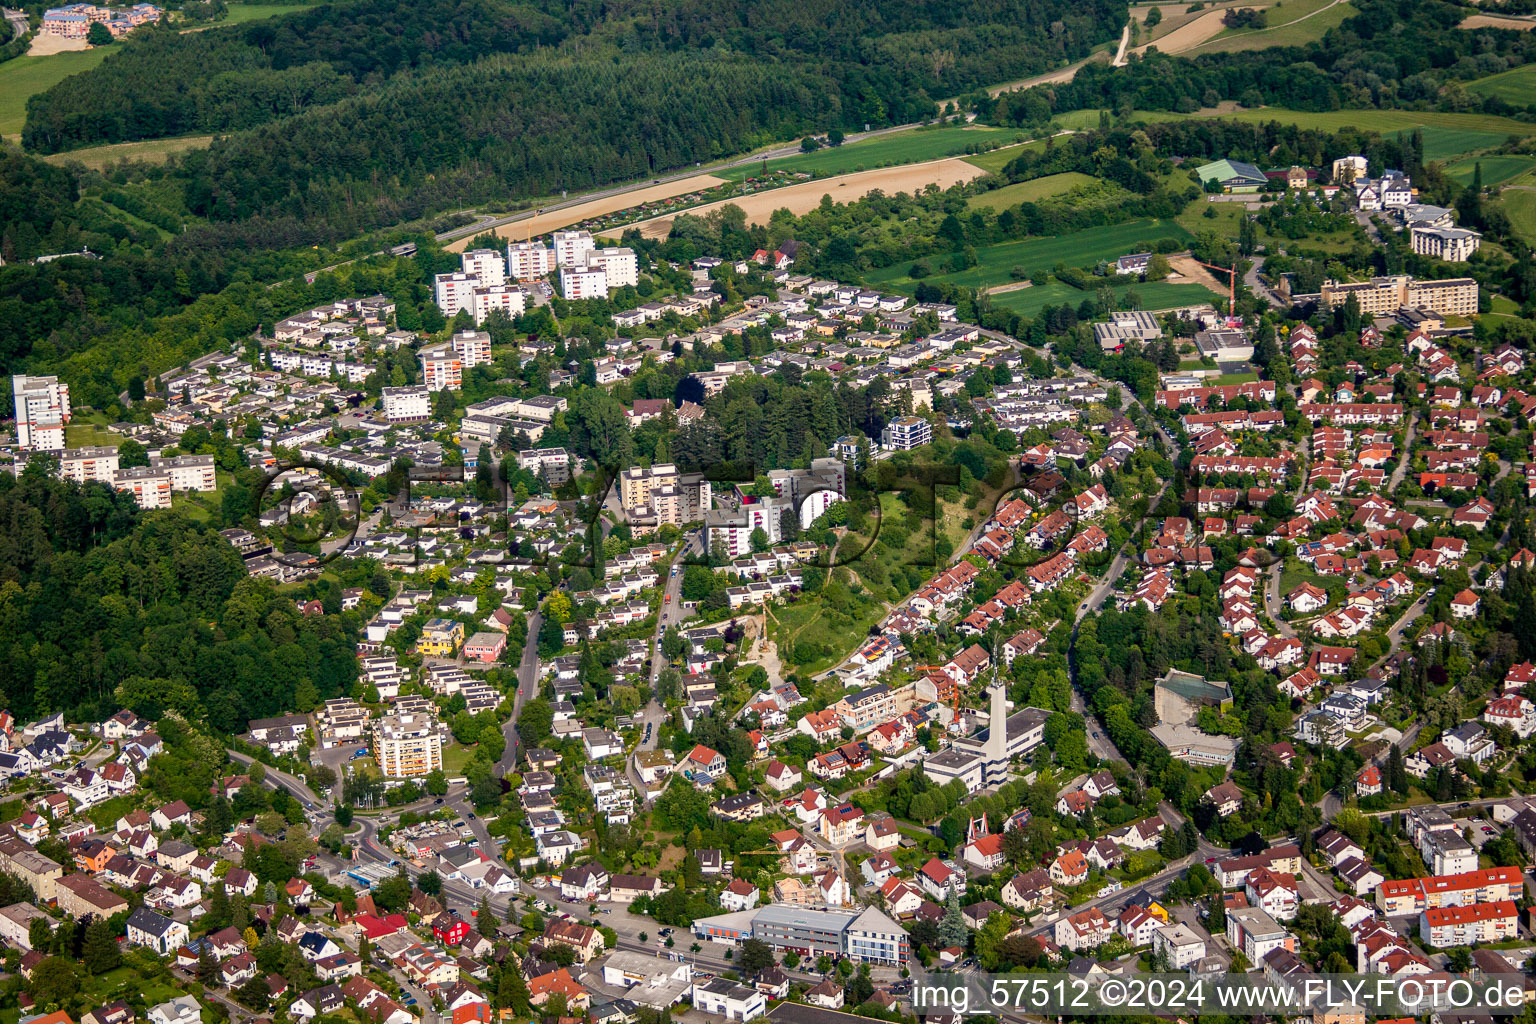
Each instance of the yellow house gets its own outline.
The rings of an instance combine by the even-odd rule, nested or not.
[[[434,618],[425,625],[416,646],[416,652],[423,655],[446,657],[453,657],[463,642],[464,632],[462,622],[441,618]]]
[[[1163,906],[1154,901],[1148,904],[1146,908],[1149,914],[1166,924],[1169,922],[1169,913]]]

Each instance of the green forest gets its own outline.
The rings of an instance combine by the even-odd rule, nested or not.
[[[1272,47],[1183,58],[1151,52],[1118,69],[1097,62],[1086,65],[1069,82],[1004,93],[994,100],[982,94],[971,98],[982,112],[1002,124],[1040,124],[1053,114],[1085,109],[1178,111],[1188,113],[1233,100],[1250,107],[1268,105],[1308,111],[1426,106],[1450,110],[1480,109],[1490,114],[1530,115],[1536,104],[1516,105],[1494,94],[1483,100],[1451,85],[1536,61],[1536,37],[1531,32],[1479,29],[1474,46],[1459,27],[1467,8],[1441,0],[1358,0],[1358,13],[1316,43],[1301,47]]]
[[[272,583],[247,576],[239,554],[217,533],[176,513],[140,514],[131,495],[97,482],[84,486],[51,478],[44,460],[17,476],[0,473],[0,701],[21,719],[61,710],[91,721],[125,706],[153,721],[170,711],[205,720],[217,731],[239,732],[245,721],[348,692],[357,674],[355,644],[361,622],[356,612],[303,616],[291,597],[279,597]]]
[[[610,4],[575,7],[416,0],[403,6],[365,0],[316,8],[295,17],[186,35],[156,31],[31,100],[22,142],[37,153],[193,132],[234,131],[205,150],[187,154],[174,172],[190,213],[222,222],[288,217],[323,222],[331,239],[455,205],[584,189],[710,160],[808,131],[913,122],[933,116],[938,100],[995,81],[1044,70],[1085,55],[1126,18],[1123,2],[1054,0],[839,4],[767,0],[732,6],[685,0],[668,5]]]

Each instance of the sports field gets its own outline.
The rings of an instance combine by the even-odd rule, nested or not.
[[[1077,172],[1065,172],[1021,182],[975,196],[968,201],[968,209],[986,208],[999,211],[1023,202],[1035,202],[1053,196],[1061,195],[1080,185],[1090,184],[1097,180],[1092,176]]]
[[[0,135],[14,136],[20,134],[24,125],[27,100],[73,74],[95,67],[112,51],[113,47],[99,47],[87,50],[59,53],[46,56],[20,56],[0,64]]]
[[[925,280],[967,287],[992,287],[1013,282],[1012,269],[1019,266],[1026,273],[1051,270],[1058,263],[1073,267],[1082,267],[1129,253],[1147,251],[1151,243],[1161,238],[1172,238],[1185,243],[1193,237],[1174,221],[1142,219],[1117,225],[1098,227],[1055,237],[1041,237],[977,248],[978,265],[956,273],[935,274]],[[905,262],[873,272],[868,277],[870,283],[899,290],[911,290],[918,283],[907,275],[912,263]],[[932,265],[940,265],[947,257],[941,254],[927,259]]]
[[[784,170],[831,176],[862,170],[931,160],[965,154],[967,147],[994,145],[1023,140],[1024,135],[1017,130],[982,126],[952,126],[918,129],[885,135],[836,147],[825,147],[814,152],[767,161],[767,170]],[[763,173],[763,163],[741,165],[720,171],[719,176],[728,180],[737,181]]]

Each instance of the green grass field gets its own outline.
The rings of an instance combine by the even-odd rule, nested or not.
[[[1471,185],[1477,165],[1481,165],[1482,181],[1485,186],[1499,185],[1514,179],[1536,167],[1536,159],[1529,156],[1509,156],[1492,155],[1480,157],[1463,159],[1447,165],[1444,170],[1454,180],[1463,185]]]
[[[1481,149],[1500,144],[1511,135],[1526,137],[1531,133],[1531,125],[1495,115],[1446,113],[1433,111],[1363,110],[1316,112],[1293,111],[1276,108],[1259,108],[1226,115],[1238,121],[1261,123],[1272,120],[1299,126],[1334,131],[1347,126],[1376,131],[1387,135],[1423,128],[1426,160],[1447,160]]]
[[[1089,175],[1077,172],[1064,172],[1014,184],[976,196],[969,200],[967,205],[969,209],[985,208],[999,211],[1023,202],[1034,202],[1049,197],[1063,194],[1080,185],[1090,184],[1097,179]]]
[[[1426,160],[1454,160],[1470,153],[1500,145],[1511,136],[1526,137],[1532,133],[1532,125],[1504,117],[1482,114],[1395,110],[1347,110],[1320,112],[1295,111],[1279,108],[1262,107],[1223,114],[1216,118],[1194,114],[1180,114],[1163,111],[1134,111],[1130,120],[1150,123],[1186,119],[1229,119],[1247,123],[1277,122],[1330,131],[1348,127],[1376,131],[1387,137],[1419,128],[1423,130]],[[1099,111],[1094,109],[1073,111],[1057,115],[1053,120],[1065,127],[1079,129],[1098,126]]]
[[[317,4],[311,3],[287,4],[265,3],[230,3],[228,7],[228,13],[225,18],[206,26],[196,26],[185,31],[198,31],[204,28],[247,23],[271,18],[300,11]]]
[[[965,161],[992,173],[1000,173],[1006,165],[1026,151],[1031,149],[1042,150],[1046,148],[1047,140],[1039,139],[1016,145],[1005,147],[985,153],[965,157]]]
[[[1088,297],[1086,292],[1053,279],[1042,286],[1034,286],[993,296],[991,300],[994,305],[1032,317],[1046,306],[1066,303],[1076,306]],[[1115,290],[1118,297],[1132,291],[1140,299],[1140,308],[1152,310],[1189,306],[1212,302],[1214,293],[1200,285],[1158,282],[1139,284]]]
[[[1184,57],[1208,53],[1242,51],[1278,46],[1298,46],[1320,40],[1328,31],[1358,12],[1347,3],[1335,3],[1331,0],[1290,0],[1266,10],[1271,26],[1263,29],[1235,30],[1228,29],[1202,44],[1180,52]]]
[[[0,135],[19,135],[24,125],[27,100],[32,96],[49,88],[70,75],[95,67],[111,52],[111,47],[99,47],[89,50],[68,52],[39,57],[22,56],[0,64]]]
[[[42,158],[48,162],[61,165],[77,161],[90,169],[98,170],[115,161],[130,160],[152,163],[164,163],[170,157],[195,149],[206,148],[212,140],[212,136],[190,136],[177,138],[149,140],[98,146],[49,155]]]
[[[1054,116],[1052,122],[1064,128],[1078,131],[1095,129],[1099,126],[1101,110],[1097,109],[1081,109],[1061,113]],[[1190,116],[1173,112],[1159,111],[1139,111],[1133,111],[1132,120],[1153,123],[1182,120]]]
[[[1017,130],[980,126],[945,126],[900,132],[804,154],[767,161],[767,170],[799,171],[824,176],[829,176],[878,167],[920,162],[964,154],[968,146],[998,144],[1023,138]],[[760,161],[719,171],[718,176],[735,181],[762,173],[763,165]]]
[[[66,444],[71,448],[85,446],[105,446],[116,448],[122,443],[123,437],[106,429],[101,425],[92,422],[76,420],[65,426]]]
[[[1084,266],[1132,252],[1147,251],[1151,242],[1165,237],[1187,242],[1192,236],[1173,221],[1141,219],[1117,225],[1097,227],[1061,236],[1034,238],[982,247],[977,250],[978,265],[958,273],[934,274],[931,279],[968,287],[989,287],[1012,282],[1011,269],[1020,266],[1030,273],[1050,269],[1059,263],[1075,267]],[[870,284],[904,290],[915,288],[916,281],[906,276],[911,264],[904,263],[869,274]]]
[[[1505,191],[1501,201],[1515,231],[1527,244],[1536,244],[1536,191],[1522,190],[1516,191]]]
[[[1464,83],[1467,91],[1481,97],[1496,96],[1512,104],[1527,104],[1536,92],[1536,62],[1494,75]]]

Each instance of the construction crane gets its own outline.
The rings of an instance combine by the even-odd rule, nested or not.
[[[1229,317],[1235,315],[1235,265],[1229,268],[1211,265],[1195,260],[1197,264],[1212,270],[1229,274]]]

